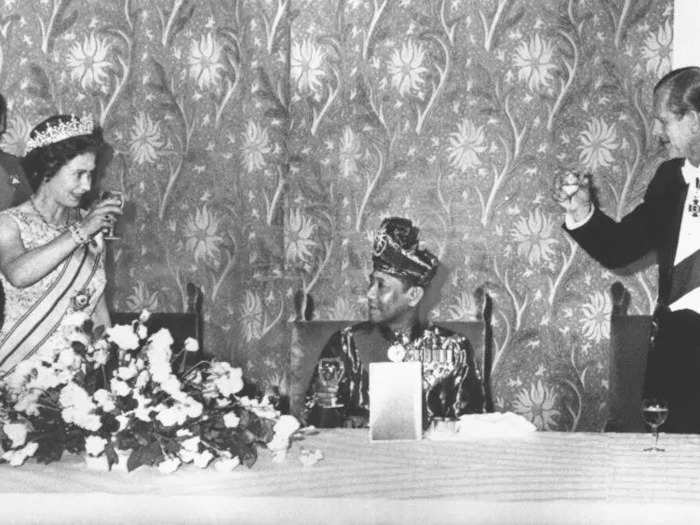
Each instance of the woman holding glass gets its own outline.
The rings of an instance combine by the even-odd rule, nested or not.
[[[116,199],[100,201],[89,211],[80,210],[79,205],[91,188],[97,157],[103,145],[101,129],[94,127],[91,116],[79,118],[71,115],[56,115],[45,120],[35,127],[30,134],[22,166],[34,192],[30,199],[16,207],[0,212],[0,274],[6,297],[4,322],[0,331],[0,373],[10,371],[21,361],[38,353],[51,353],[62,345],[60,330],[61,322],[67,314],[82,311],[91,316],[96,325],[109,325],[109,317],[103,293],[106,281],[101,230],[110,226],[121,212],[120,202]]]

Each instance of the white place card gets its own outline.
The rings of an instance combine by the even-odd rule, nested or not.
[[[369,394],[370,416],[369,421],[371,441],[398,440],[419,440],[422,436],[422,370],[420,361],[411,362],[378,362],[369,364]]]

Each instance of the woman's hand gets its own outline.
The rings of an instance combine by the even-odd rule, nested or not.
[[[567,214],[575,221],[582,221],[590,212],[592,204],[592,196],[591,175],[587,173],[581,174],[574,172],[567,172],[556,176],[554,186],[554,199],[563,207]]]
[[[88,237],[92,237],[104,228],[108,227],[116,221],[117,216],[122,214],[122,208],[119,199],[106,199],[97,203],[88,213],[81,222],[80,227]]]

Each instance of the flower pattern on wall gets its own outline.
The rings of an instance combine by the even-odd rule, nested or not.
[[[642,50],[642,55],[646,60],[646,71],[656,76],[661,76],[670,69],[670,64],[672,48],[672,33],[671,22],[668,18],[660,28],[646,38]]]
[[[71,80],[78,82],[84,90],[105,90],[108,77],[108,72],[112,68],[112,64],[108,58],[110,51],[110,45],[106,39],[97,37],[94,32],[84,38],[81,44],[76,42],[70,50],[66,63],[71,73]]]
[[[512,232],[512,237],[518,244],[517,254],[527,259],[530,265],[538,265],[550,261],[554,254],[553,249],[557,243],[557,241],[553,234],[555,224],[552,218],[544,214],[539,207],[534,210],[529,212],[527,217],[522,217],[518,219]]]
[[[614,160],[613,153],[619,146],[615,124],[608,125],[604,119],[595,117],[585,124],[586,129],[582,131],[579,137],[580,147],[579,145],[580,152],[579,161],[588,169],[595,170],[600,167],[608,167]]]
[[[536,33],[529,41],[521,43],[516,49],[513,62],[518,70],[518,79],[526,83],[531,91],[537,92],[550,87],[553,80],[553,75],[557,68],[553,60],[554,51],[552,42]]]
[[[538,429],[547,430],[556,428],[557,419],[560,414],[556,407],[557,401],[557,396],[554,390],[543,384],[541,380],[536,381],[529,388],[525,387],[518,392],[513,405],[513,411],[526,417],[536,425]]]
[[[483,126],[476,127],[470,120],[465,118],[462,122],[458,124],[458,131],[451,133],[449,139],[450,145],[447,149],[449,161],[454,168],[464,172],[481,165],[481,161],[478,155],[485,152],[487,148],[485,142],[485,134]]]
[[[129,149],[133,159],[137,164],[152,163],[156,161],[164,145],[159,122],[154,122],[149,115],[141,111],[136,117],[130,133],[131,143],[130,141]]]
[[[303,93],[308,92],[318,93],[321,88],[321,82],[325,75],[323,65],[326,54],[321,47],[310,38],[305,38],[303,41],[292,43],[291,58],[291,73],[292,79],[296,82],[298,90]]]
[[[194,80],[197,86],[200,91],[206,91],[213,88],[214,90],[218,89],[222,79],[222,73],[224,69],[222,62],[222,49],[211,32],[200,37],[199,40],[193,39],[190,47],[188,60],[190,77]]]
[[[410,94],[416,94],[421,93],[424,80],[422,76],[429,71],[424,65],[425,53],[425,49],[420,43],[409,40],[402,44],[401,49],[394,50],[388,65],[388,71],[391,76],[391,85],[398,90],[399,94],[404,97]]]
[[[30,127],[53,112],[93,112],[114,150],[102,184],[124,190],[131,211],[122,222],[122,240],[110,248],[110,297],[116,310],[182,311],[187,305],[187,283],[196,283],[204,292],[205,350],[245,367],[246,376],[288,392],[289,330],[286,321],[311,308],[317,318],[359,320],[366,317],[366,288],[372,232],[386,214],[406,215],[418,223],[425,243],[449,268],[434,315],[441,320],[473,319],[477,314],[476,289],[487,292],[493,301],[494,356],[491,387],[499,409],[517,411],[545,429],[601,429],[606,416],[609,285],[619,279],[632,291],[632,312],[647,313],[654,307],[655,275],[647,270],[621,277],[599,267],[560,231],[561,211],[549,196],[555,171],[569,167],[593,172],[604,210],[618,218],[636,205],[659,160],[646,130],[651,129],[651,87],[670,68],[672,2],[581,2],[577,0],[415,0],[407,1],[267,0],[263,2],[178,0],[93,2],[80,0],[29,0],[1,5],[0,80],[9,104],[8,128],[0,144],[9,153],[22,154]]]

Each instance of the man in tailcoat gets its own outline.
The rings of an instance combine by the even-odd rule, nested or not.
[[[668,149],[670,158],[659,166],[645,193],[643,202],[618,222],[603,213],[591,200],[592,189],[590,176],[568,173],[558,180],[556,191],[566,213],[564,229],[595,259],[608,268],[624,267],[652,251],[656,254],[659,273],[657,306],[653,315],[652,344],[648,358],[644,389],[644,396],[662,398],[669,406],[669,417],[663,429],[668,432],[700,432],[700,67],[688,67],[672,71],[661,79],[654,88],[654,133]]]

